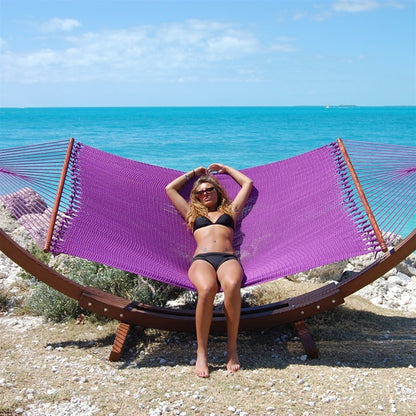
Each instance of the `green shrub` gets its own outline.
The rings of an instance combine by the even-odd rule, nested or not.
[[[36,287],[35,290],[29,300],[29,308],[36,313],[45,317],[48,319],[53,320],[58,322],[79,316],[83,311],[75,300],[66,296],[43,283],[39,282]]]
[[[160,306],[164,306],[168,300],[175,298],[182,290],[169,285],[158,282],[130,273],[126,272],[96,263],[76,258],[69,258],[57,265],[56,269],[72,280],[84,286],[92,286],[109,293],[139,302]],[[48,318],[57,321],[61,321],[70,318],[76,318],[81,313],[87,315],[91,315],[91,313],[80,308],[77,302],[44,284],[39,282],[37,283],[34,291],[29,301],[30,308],[35,312]]]

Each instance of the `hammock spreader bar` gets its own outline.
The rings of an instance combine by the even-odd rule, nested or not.
[[[346,163],[353,181],[356,187],[357,191],[368,217],[377,239],[383,252],[387,252],[387,246],[370,206],[367,199],[355,170],[347,151],[341,138],[338,138],[337,141],[338,145]]]
[[[58,186],[54,204],[52,209],[50,222],[47,234],[44,248],[44,252],[48,252],[50,249],[51,242],[55,225],[56,220],[59,209],[60,202],[61,200],[66,177],[70,161],[74,142],[74,138],[70,138],[67,151],[63,165],[59,183]]]

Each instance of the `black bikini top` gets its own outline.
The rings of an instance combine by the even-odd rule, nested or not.
[[[214,222],[212,222],[209,218],[202,216],[198,216],[195,220],[193,227],[193,231],[194,233],[197,229],[205,227],[211,225],[217,225],[217,224],[232,228],[234,231],[234,222],[233,218],[229,215],[224,213]]]

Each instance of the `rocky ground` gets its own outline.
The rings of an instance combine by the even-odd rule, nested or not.
[[[314,415],[413,415],[416,404],[416,315],[379,308],[359,296],[351,296],[346,305],[307,321],[320,351],[320,358],[312,360],[306,358],[300,342],[291,327],[275,328],[265,331],[240,334],[240,357],[244,368],[234,375],[227,374],[224,363],[225,337],[211,337],[210,342],[211,375],[209,379],[199,379],[194,374],[195,343],[193,334],[188,334],[148,331],[144,334],[131,333],[122,359],[117,364],[108,361],[116,327],[115,323],[101,325],[88,322],[82,325],[46,322],[40,317],[5,314],[0,319],[1,348],[0,353],[0,415],[52,416],[123,415]]]

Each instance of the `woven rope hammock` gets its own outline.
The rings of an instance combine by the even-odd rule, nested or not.
[[[0,151],[0,200],[28,230],[38,243],[45,246],[55,254],[64,253],[87,259],[188,289],[194,289],[186,275],[195,248],[192,236],[165,194],[164,187],[182,172],[125,159],[87,146],[71,139],[69,144],[65,141]],[[245,271],[243,286],[256,284],[370,252],[384,251],[415,211],[416,189],[416,150],[410,147],[351,142],[346,146],[339,140],[319,149],[279,162],[243,170],[254,181],[255,187],[237,226],[234,244]],[[232,197],[239,187],[228,175],[219,175],[219,179]],[[183,191],[185,198],[189,194],[191,183]]]

